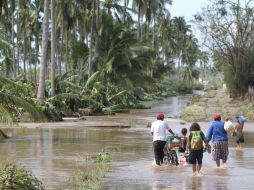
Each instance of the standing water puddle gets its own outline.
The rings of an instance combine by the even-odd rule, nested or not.
[[[73,172],[85,163],[89,157],[94,156],[101,151],[105,149],[109,149],[113,159],[112,165],[115,167],[112,172],[108,173],[104,181],[104,190],[135,189],[150,189],[155,190],[163,189],[168,190],[177,189],[182,190],[189,189],[210,190],[253,189],[254,185],[253,175],[254,177],[254,142],[253,138],[254,134],[254,129],[251,127],[252,123],[246,123],[245,130],[245,148],[241,151],[235,149],[234,139],[230,140],[230,152],[227,169],[219,169],[215,168],[215,163],[211,161],[211,155],[206,153],[204,155],[202,172],[205,174],[201,177],[193,177],[190,166],[181,167],[171,166],[154,167],[152,164],[153,160],[152,137],[150,133],[150,129],[146,127],[147,123],[153,121],[157,112],[162,112],[168,115],[177,116],[179,112],[187,103],[189,97],[172,97],[163,101],[151,103],[152,109],[144,110],[133,110],[127,114],[118,114],[115,116],[87,117],[87,120],[92,120],[99,124],[108,121],[124,123],[132,126],[131,128],[125,129],[82,127],[82,122],[73,122],[73,128],[67,127],[56,128],[54,123],[42,128],[9,128],[3,129],[11,138],[0,143],[0,157],[1,162],[12,161],[18,165],[23,166],[30,171],[43,182],[47,190],[53,190],[60,189],[73,174]],[[173,131],[179,133],[182,127],[189,128],[189,123],[181,125],[179,121],[175,119],[167,119]],[[199,122],[204,132],[205,132],[210,123]]]

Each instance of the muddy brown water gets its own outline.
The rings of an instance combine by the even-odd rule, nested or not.
[[[18,128],[6,128],[2,129],[13,138],[11,138],[0,143],[0,158],[1,162],[11,161],[29,170],[44,183],[47,189],[51,190],[62,189],[67,180],[72,176],[74,171],[81,167],[86,163],[87,159],[94,156],[103,150],[109,150],[113,159],[112,163],[113,169],[104,179],[104,184],[103,189],[108,190],[150,189],[155,190],[163,189],[168,190],[176,189],[183,190],[187,189],[204,190],[226,190],[253,189],[254,185],[254,130],[253,123],[247,122],[245,126],[245,138],[246,142],[242,151],[236,150],[234,139],[230,139],[230,153],[226,169],[217,169],[209,154],[204,152],[203,166],[202,170],[204,174],[202,177],[193,177],[190,166],[179,167],[173,166],[168,166],[154,167],[152,164],[153,160],[152,139],[147,123],[153,121],[157,112],[163,112],[167,115],[173,116],[177,116],[179,112],[186,104],[189,98],[188,96],[174,97],[161,101],[149,103],[152,108],[147,110],[133,110],[127,114],[118,114],[115,116],[87,117],[86,121],[54,123],[39,125],[27,125],[30,127]],[[93,125],[107,123],[119,123],[130,125],[133,127],[124,129],[119,128],[87,127],[88,122],[93,122]],[[190,123],[182,124],[178,119],[170,118],[167,120],[174,131],[179,133],[182,127],[189,128]],[[210,124],[207,122],[199,122],[204,132]]]

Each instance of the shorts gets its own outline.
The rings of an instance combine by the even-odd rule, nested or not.
[[[194,164],[198,163],[200,165],[202,164],[203,154],[203,149],[199,149],[201,150],[190,150],[189,159],[189,164]]]
[[[222,159],[224,163],[225,162],[227,161],[228,153],[229,155],[228,146],[228,142],[226,141],[214,141],[213,143],[212,150],[213,160],[215,161],[221,159]]]
[[[236,142],[237,144],[242,143],[244,143],[244,138],[243,133],[236,133]]]

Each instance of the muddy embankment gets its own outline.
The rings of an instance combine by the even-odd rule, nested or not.
[[[183,120],[191,122],[196,121],[210,121],[213,117],[214,114],[217,113],[221,114],[222,118],[224,119],[228,118],[232,120],[238,115],[243,115],[247,117],[248,121],[253,121],[254,119],[254,102],[250,102],[249,100],[244,100],[234,99],[230,98],[230,97],[226,90],[222,89],[218,89],[216,90],[212,90],[206,91],[204,95],[202,96],[193,96],[187,107],[180,112],[180,118]]]

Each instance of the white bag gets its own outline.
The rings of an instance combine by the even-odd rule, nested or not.
[[[225,131],[226,131],[231,134],[232,133],[234,132],[234,126],[232,122],[228,120],[228,121],[225,122],[224,127]]]

